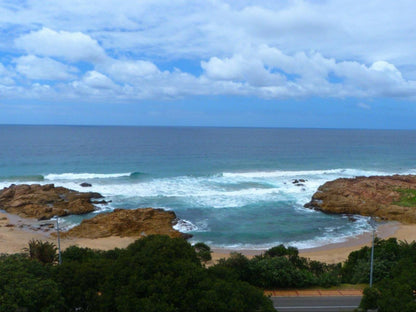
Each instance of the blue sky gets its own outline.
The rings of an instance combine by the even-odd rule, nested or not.
[[[309,1],[303,0],[289,1],[157,0],[30,1],[0,0],[0,124],[63,124],[229,126],[354,128],[416,129],[416,39],[414,35],[416,28],[416,2],[399,0],[357,1]]]

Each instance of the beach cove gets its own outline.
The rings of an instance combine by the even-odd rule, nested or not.
[[[193,235],[191,243],[201,241],[217,249],[244,250],[264,250],[280,244],[295,246],[301,250],[343,242],[366,233],[371,233],[368,217],[354,216],[351,223],[351,216],[327,214],[305,207],[320,186],[335,179],[362,176],[403,175],[416,173],[413,160],[416,150],[416,131],[236,128],[172,127],[91,127],[69,126],[0,126],[1,133],[0,142],[0,188],[8,187],[12,184],[52,184],[83,192],[96,192],[102,194],[107,204],[96,204],[97,210],[86,215],[71,215],[60,218],[61,228],[67,229],[80,224],[82,220],[103,212],[107,213],[119,208],[128,209],[151,207],[174,211],[181,222],[176,225],[177,230]],[[82,187],[81,183],[88,183],[92,187]]]
[[[5,213],[0,213],[0,253],[10,254],[15,253],[21,253],[28,246],[28,242],[33,239],[52,242],[57,245],[57,238],[50,235],[54,230],[47,233],[18,227],[22,222],[21,218]],[[306,249],[300,249],[300,256],[328,263],[335,263],[342,262],[346,260],[350,252],[357,250],[364,246],[371,246],[372,235],[367,233],[350,239],[341,243],[330,244],[316,248]],[[121,237],[113,236],[111,237],[91,239],[81,238],[61,238],[61,245],[62,249],[75,245],[75,246],[103,250],[110,250],[116,248],[124,248],[138,239],[134,237]],[[389,222],[377,227],[376,236],[383,239],[394,237],[400,240],[410,242],[416,240],[416,225],[406,225],[395,222]],[[228,249],[212,248],[212,264],[222,258],[227,258],[233,252],[238,252],[250,258],[251,257],[262,253],[266,250]],[[39,223],[36,220],[32,220],[33,223]],[[28,220],[25,220],[26,225]]]

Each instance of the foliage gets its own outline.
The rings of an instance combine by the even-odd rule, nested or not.
[[[368,281],[370,248],[365,247],[350,254],[345,264],[330,265],[300,257],[297,249],[281,245],[271,248],[262,255],[249,259],[238,253],[231,254],[230,258],[220,260],[216,265],[206,268],[201,265],[200,251],[210,251],[208,246],[192,246],[184,240],[154,235],[138,240],[126,248],[103,251],[74,247],[67,248],[62,255],[63,265],[50,265],[52,259],[44,256],[46,250],[55,250],[53,245],[31,240],[28,250],[30,258],[23,254],[0,256],[0,312],[21,310],[36,311],[136,311],[139,306],[141,311],[207,311],[274,311],[271,301],[264,297],[263,292],[254,286],[262,288],[283,288],[337,285],[342,280],[352,282]],[[413,292],[416,288],[416,243],[399,242],[395,239],[381,240],[375,241],[374,287],[365,290],[360,308],[367,309],[377,306],[380,312],[399,311],[416,311],[415,297]]]
[[[34,261],[22,255],[18,255],[4,256],[0,258],[0,312],[24,310],[37,312],[38,311],[60,311],[64,306],[64,301],[57,284],[51,277],[51,267],[43,265],[38,261]]]
[[[210,261],[212,258],[211,254],[212,252],[209,246],[201,242],[199,242],[194,245],[193,246],[193,247],[195,250],[200,261],[205,262]]]
[[[136,311],[202,311],[206,312],[215,311],[259,311],[268,312],[274,311],[271,301],[265,297],[262,291],[225,273],[223,277],[203,267],[194,248],[183,239],[172,239],[166,236],[148,236],[123,249],[116,249],[109,251],[97,251],[85,248],[71,247],[62,253],[63,265],[44,265],[40,262],[22,255],[4,256],[0,258],[0,312],[24,310],[31,311]]]
[[[340,265],[330,265],[300,257],[297,249],[293,247],[287,247],[280,245],[267,250],[263,255],[257,256],[250,260],[238,253],[232,254],[230,258],[220,260],[218,264],[210,269],[220,274],[226,272],[231,275],[228,271],[232,271],[234,276],[251,284],[259,287],[271,289],[276,288],[291,288],[295,287],[300,288],[312,286],[321,286],[328,287],[332,285],[336,285],[340,283]]]
[[[57,248],[53,243],[45,241],[46,242],[42,241],[34,239],[30,240],[28,244],[28,248],[24,248],[29,254],[30,259],[35,259],[39,261],[44,264],[52,264],[58,259]]]
[[[360,303],[360,308],[364,310],[372,309],[376,309],[377,307],[377,302],[380,298],[380,292],[377,288],[373,287],[366,287],[363,291],[363,298]]]
[[[393,267],[402,256],[404,251],[401,248],[396,238],[391,238],[386,240],[382,240],[376,237],[374,248],[374,264],[373,281],[376,282],[382,279],[390,276]],[[370,266],[371,248],[366,246],[357,251],[351,252],[342,269],[343,282],[350,283],[365,283],[369,281],[370,271]]]
[[[409,207],[416,207],[416,190],[414,189],[397,189],[396,191],[400,193],[401,196],[399,200],[393,203],[400,206]]]
[[[406,311],[404,312],[416,311],[416,298],[414,292],[416,289],[416,242],[409,243],[405,242],[398,242],[394,239],[390,239],[384,241],[378,240],[374,253],[379,255],[375,260],[376,265],[384,254],[389,265],[383,268],[385,278],[378,276],[377,281],[374,288],[365,292],[362,301],[362,307],[367,308],[376,304],[377,310],[381,312]],[[353,258],[357,260],[357,253]]]

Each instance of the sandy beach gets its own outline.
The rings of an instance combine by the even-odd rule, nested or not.
[[[372,237],[372,233],[366,233],[349,239],[344,242],[330,244],[314,248],[299,250],[300,256],[328,263],[336,263],[345,261],[351,252],[359,249],[364,246],[371,246]],[[399,240],[410,242],[416,240],[416,225],[405,225],[398,222],[389,222],[378,226],[376,232],[376,236],[383,239],[395,237]],[[228,257],[231,252],[237,252],[241,253],[249,258],[264,252],[264,250],[237,250],[213,249],[213,262],[221,258]]]
[[[42,223],[35,220],[22,219],[16,216],[5,213],[0,213],[0,253],[18,253],[23,251],[31,239],[43,240],[57,243],[57,238],[50,235],[54,230],[51,225],[42,226],[40,230],[32,230]],[[322,261],[328,263],[335,263],[344,261],[348,258],[349,253],[366,245],[371,246],[372,233],[367,233],[349,239],[345,242],[330,244],[315,248],[300,250],[300,255],[315,260]],[[115,248],[122,248],[126,247],[136,239],[133,237],[107,237],[109,238],[91,239],[78,238],[66,239],[61,239],[61,248],[64,249],[73,245],[95,249],[107,250]],[[378,226],[376,233],[377,237],[384,238],[395,237],[399,240],[408,241],[416,240],[416,225],[406,225],[395,222],[389,222]],[[212,260],[211,263],[215,263],[219,259],[228,257],[231,252],[238,252],[248,257],[252,257],[261,253],[265,250],[234,250],[213,248]],[[27,227],[28,223],[32,227]]]
[[[55,232],[54,228],[48,228],[48,226],[44,226],[42,230],[34,230],[30,227],[37,227],[41,224],[50,224],[52,221],[42,222],[32,219],[23,219],[7,213],[0,213],[0,254],[5,253],[9,254],[22,252],[24,248],[28,246],[28,242],[33,239],[54,242],[57,246],[57,237],[51,236],[51,232]],[[129,237],[107,237],[109,238],[91,239],[80,238],[72,239],[61,239],[61,248],[63,249],[75,245],[81,247],[86,247],[94,249],[108,250],[116,248],[124,248],[136,240],[135,238]]]

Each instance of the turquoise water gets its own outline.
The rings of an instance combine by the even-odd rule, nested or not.
[[[359,217],[354,223],[346,216],[333,216],[303,208],[320,185],[335,178],[402,173],[416,173],[416,131],[292,129],[167,127],[102,127],[60,126],[0,126],[0,187],[6,187],[13,183],[51,183],[82,191],[90,190],[99,192],[112,202],[107,206],[102,206],[97,213],[118,208],[157,207],[174,210],[181,221],[177,227],[194,235],[193,241],[204,241],[214,246],[233,248],[265,248],[281,243],[305,247],[316,246],[331,242],[341,241],[348,237],[370,230],[366,218]],[[68,228],[81,221],[82,217],[67,217],[63,222]],[[86,189],[78,185],[83,182],[90,182],[94,187]],[[291,182],[296,179],[306,179],[301,187]]]

